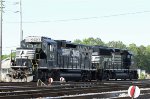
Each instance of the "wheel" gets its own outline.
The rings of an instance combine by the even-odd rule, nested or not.
[[[129,79],[132,80],[133,78],[133,74],[130,74]]]
[[[110,77],[110,74],[107,74],[107,76],[106,80],[109,81]]]
[[[87,80],[90,81],[91,81],[92,77],[91,73],[89,72],[87,75]]]
[[[84,76],[83,75],[81,79],[83,83],[84,82],[86,81],[86,77]]]
[[[110,74],[106,72],[105,72],[102,78],[104,79],[102,80],[107,80],[107,82],[110,78]]]

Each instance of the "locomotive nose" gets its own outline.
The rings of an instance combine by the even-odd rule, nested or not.
[[[34,59],[35,54],[35,50],[33,49],[17,49],[16,52],[16,60],[17,58],[30,59]]]

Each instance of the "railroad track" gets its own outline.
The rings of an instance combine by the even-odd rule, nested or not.
[[[137,86],[141,88],[141,93],[143,93],[139,96],[143,98],[149,96],[150,96],[150,82],[149,80],[141,81],[143,80],[139,80],[135,81],[112,81],[94,82],[76,82],[58,83],[53,83],[52,85],[48,86],[41,86],[39,87],[35,85],[37,84],[33,82],[31,83],[0,83],[0,98],[12,99],[13,98],[17,99],[24,98],[36,98],[40,97],[63,98],[70,98],[79,99],[77,98],[83,99],[100,98],[98,97],[110,98],[110,97],[115,99],[118,97],[125,99],[129,98],[129,96],[127,94],[127,90],[129,87],[129,86],[133,85]]]

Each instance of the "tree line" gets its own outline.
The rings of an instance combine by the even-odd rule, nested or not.
[[[88,38],[86,38],[82,40],[78,39],[74,40],[74,43],[80,44],[93,45],[99,45],[104,46],[117,48],[124,49],[128,49],[133,54],[133,58],[134,66],[138,67],[137,68],[146,70],[146,72],[150,72],[150,45],[146,46],[142,45],[141,46],[137,46],[137,45],[133,43],[128,45],[129,46],[125,45],[122,41],[110,41],[107,43],[103,42],[100,38],[96,38],[90,37]]]

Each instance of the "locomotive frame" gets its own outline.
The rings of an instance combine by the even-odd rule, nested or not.
[[[86,81],[97,80],[122,79],[126,80],[127,79],[138,79],[137,69],[131,69],[132,64],[132,54],[127,50],[120,49],[101,46],[91,46],[80,44],[75,44],[65,40],[54,40],[50,38],[46,37],[38,36],[30,36],[21,41],[21,47],[16,49],[16,55],[15,59],[11,58],[12,66],[11,65],[12,71],[13,72],[10,72],[11,77],[19,79],[19,76],[26,77],[29,75],[33,75],[33,81],[38,81],[36,80],[41,79],[43,81],[48,81],[49,78],[52,78],[57,81],[61,78],[59,77],[64,77],[66,81]]]

